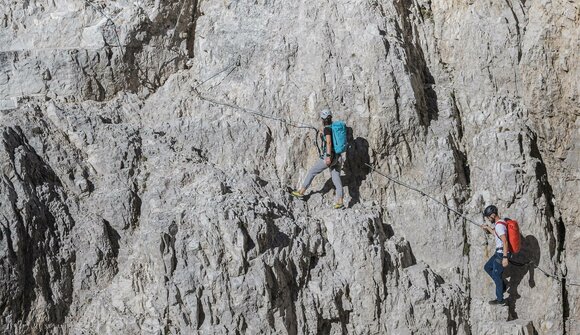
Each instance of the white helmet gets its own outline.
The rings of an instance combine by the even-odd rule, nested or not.
[[[320,115],[321,119],[325,119],[332,116],[332,113],[329,108],[325,108],[321,110]]]

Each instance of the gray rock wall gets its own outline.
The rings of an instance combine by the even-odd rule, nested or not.
[[[8,2],[1,4],[0,95],[1,158],[0,193],[0,330],[12,334],[228,334],[232,333],[347,334],[576,334],[579,330],[579,298],[580,268],[577,243],[580,136],[578,116],[579,7],[575,2],[338,1],[334,2],[231,1],[75,1]],[[483,206],[492,203],[520,222],[524,241],[521,260],[533,260],[550,273],[567,278],[567,285],[527,266],[507,269],[509,307],[490,307],[495,286],[481,268],[494,250],[493,238],[440,205],[371,171],[364,163],[415,186],[480,223]],[[326,173],[316,178],[305,202],[289,198],[288,190],[299,185],[316,159],[315,133],[272,118],[318,126],[317,111],[325,105],[349,125],[352,136],[342,175],[348,208],[340,212],[330,209],[335,190]]]

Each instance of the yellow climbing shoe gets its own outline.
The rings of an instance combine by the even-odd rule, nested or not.
[[[333,208],[336,209],[342,209],[344,208],[344,204],[340,203],[335,203],[337,204],[334,204]]]
[[[305,196],[298,191],[296,190],[294,191],[293,192],[292,190],[291,195],[299,199],[301,199]]]

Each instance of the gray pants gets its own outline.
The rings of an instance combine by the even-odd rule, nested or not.
[[[330,167],[327,166],[324,159],[320,159],[309,171],[303,184],[303,189],[307,189],[310,185],[314,177],[322,172],[326,169],[330,169],[331,177],[333,182],[336,189],[336,198],[343,198],[343,188],[342,183],[340,177],[340,171],[342,162],[342,158],[338,155],[332,163]]]

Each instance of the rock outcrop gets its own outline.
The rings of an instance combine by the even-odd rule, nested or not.
[[[395,1],[284,2],[280,1],[41,1],[0,3],[2,16],[0,35],[0,168],[0,331],[10,334],[274,334],[574,334],[580,331],[580,280],[577,192],[580,188],[579,63],[580,10],[574,1],[499,2]],[[481,229],[417,192],[394,183],[371,170],[366,164],[420,189],[479,223],[484,205],[495,203],[503,215],[519,219],[524,240],[520,261],[532,261],[564,281],[548,277],[532,266],[510,266],[506,272],[508,307],[491,307],[494,285],[481,268],[496,247]],[[347,209],[331,210],[334,189],[326,174],[318,176],[304,202],[290,197],[287,190],[297,187],[316,158],[315,132],[298,124],[318,126],[317,111],[326,105],[349,126],[350,141],[343,170]]]

